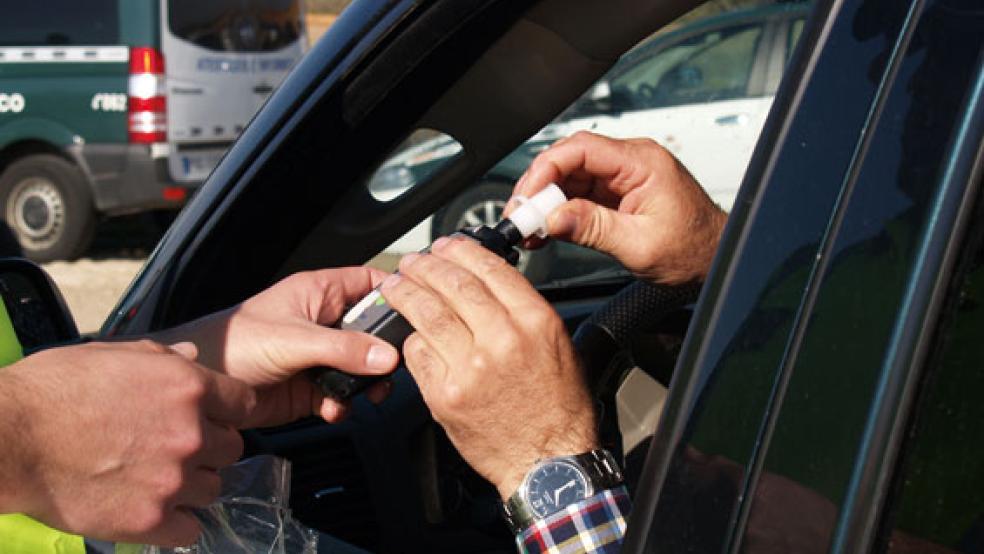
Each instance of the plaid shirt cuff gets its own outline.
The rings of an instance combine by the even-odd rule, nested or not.
[[[517,536],[517,547],[522,554],[536,554],[617,553],[620,549],[626,526],[625,520],[631,508],[631,504],[625,487],[621,486],[614,489],[603,491],[579,503],[571,505],[565,509],[535,523]]]

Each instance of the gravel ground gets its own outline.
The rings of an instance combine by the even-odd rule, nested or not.
[[[333,14],[316,13],[308,13],[306,22],[309,41],[310,45],[318,40],[331,25],[336,20],[337,16]]]
[[[71,262],[55,262],[43,265],[59,287],[81,333],[89,333],[97,331],[124,291],[143,264],[143,260],[120,258],[92,259],[85,258]]]
[[[163,232],[151,215],[140,215],[107,220],[100,225],[93,246],[84,258],[73,261],[59,261],[43,265],[62,293],[81,333],[96,332],[141,267]]]

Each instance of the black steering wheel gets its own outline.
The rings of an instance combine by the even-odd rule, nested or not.
[[[668,385],[675,359],[674,345],[664,341],[666,337],[679,337],[678,347],[689,321],[688,307],[695,301],[700,290],[698,285],[673,287],[656,285],[640,281],[628,285],[604,304],[579,326],[573,340],[586,372],[587,382],[598,407],[602,444],[619,458],[630,492],[634,491],[646,449],[643,442],[625,458],[617,416],[616,391],[637,366],[663,386]],[[513,538],[501,519],[499,493],[465,462],[438,424],[430,420],[421,400],[420,411],[406,419],[428,421],[408,435],[409,459],[419,480],[409,493],[397,490],[393,497],[395,503],[409,499],[422,502],[429,522],[472,534],[506,550],[513,547]],[[388,436],[385,431],[373,430],[379,437]],[[375,424],[388,423],[393,419],[382,418]],[[301,484],[313,489],[319,482]],[[311,504],[311,510],[320,510],[320,504]],[[418,489],[420,498],[413,496]]]
[[[638,281],[627,286],[579,326],[572,339],[584,366],[587,383],[594,397],[599,414],[600,436],[603,445],[615,454],[626,471],[626,479],[630,489],[634,486],[639,467],[631,467],[633,461],[637,466],[641,460],[626,460],[623,454],[623,443],[617,415],[616,394],[631,370],[637,367],[667,388],[677,352],[668,352],[675,348],[660,338],[668,333],[677,337],[676,348],[680,345],[689,320],[689,311],[685,309],[697,301],[701,284],[670,286]]]

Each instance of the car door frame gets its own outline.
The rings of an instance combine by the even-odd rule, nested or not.
[[[867,95],[845,98],[816,84],[839,56],[847,60],[844,40],[852,23],[864,15],[864,3],[833,0],[819,3],[806,28],[755,153],[713,269],[700,301],[670,388],[666,411],[653,442],[629,526],[624,552],[652,552],[687,545],[694,551],[738,552],[748,539],[750,515],[767,461],[790,444],[776,440],[776,432],[810,402],[792,392],[805,371],[797,357],[810,339],[811,321],[820,316],[818,304],[833,288],[824,281],[839,235],[862,223],[861,185],[880,165],[869,153],[894,141],[888,121],[908,90],[912,60],[905,58],[921,25],[931,25],[924,11],[935,3],[915,0],[897,5],[898,25],[884,23],[889,50]],[[724,496],[700,516],[721,519],[710,539],[695,546],[696,534],[687,535],[686,525],[700,522],[676,522],[677,529],[667,529],[675,497],[674,482],[689,466],[682,461],[688,438],[706,422],[709,405],[720,400],[707,392],[723,368],[710,362],[726,347],[728,321],[753,289],[741,282],[742,261],[751,251],[757,225],[782,225],[786,222],[772,210],[780,188],[793,186],[779,177],[790,163],[819,172],[818,163],[840,163],[836,155],[816,156],[812,165],[802,153],[817,146],[802,129],[805,118],[823,113],[822,103],[835,103],[838,98],[844,111],[856,110],[852,118],[828,119],[827,131],[855,122],[850,160],[844,167],[830,216],[816,222],[822,239],[794,265],[808,272],[798,310],[789,327],[787,347],[773,370],[767,392],[731,386],[727,391],[752,407],[734,417],[748,416],[759,429],[744,458],[737,460],[742,477],[735,496]],[[838,424],[860,430],[856,448],[830,453],[829,463],[837,463],[850,470],[829,536],[831,552],[864,552],[876,544],[898,452],[908,424],[914,395],[954,266],[980,186],[984,148],[984,68],[970,65],[966,86],[953,94],[968,94],[952,123],[954,131],[944,138],[943,171],[918,205],[926,217],[921,225],[910,229],[920,247],[907,258],[907,280],[892,311],[881,311],[892,337],[870,377],[871,399],[852,413],[837,412]],[[914,163],[899,155],[900,168]],[[856,47],[866,39],[854,36]]]

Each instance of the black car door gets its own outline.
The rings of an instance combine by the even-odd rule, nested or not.
[[[984,114],[980,106],[984,20],[978,4],[955,1],[845,1],[820,4],[790,69],[794,76],[782,89],[753,160],[674,377],[664,422],[653,441],[644,482],[629,524],[628,552],[862,552],[876,544],[878,524],[913,395],[978,190]]]

